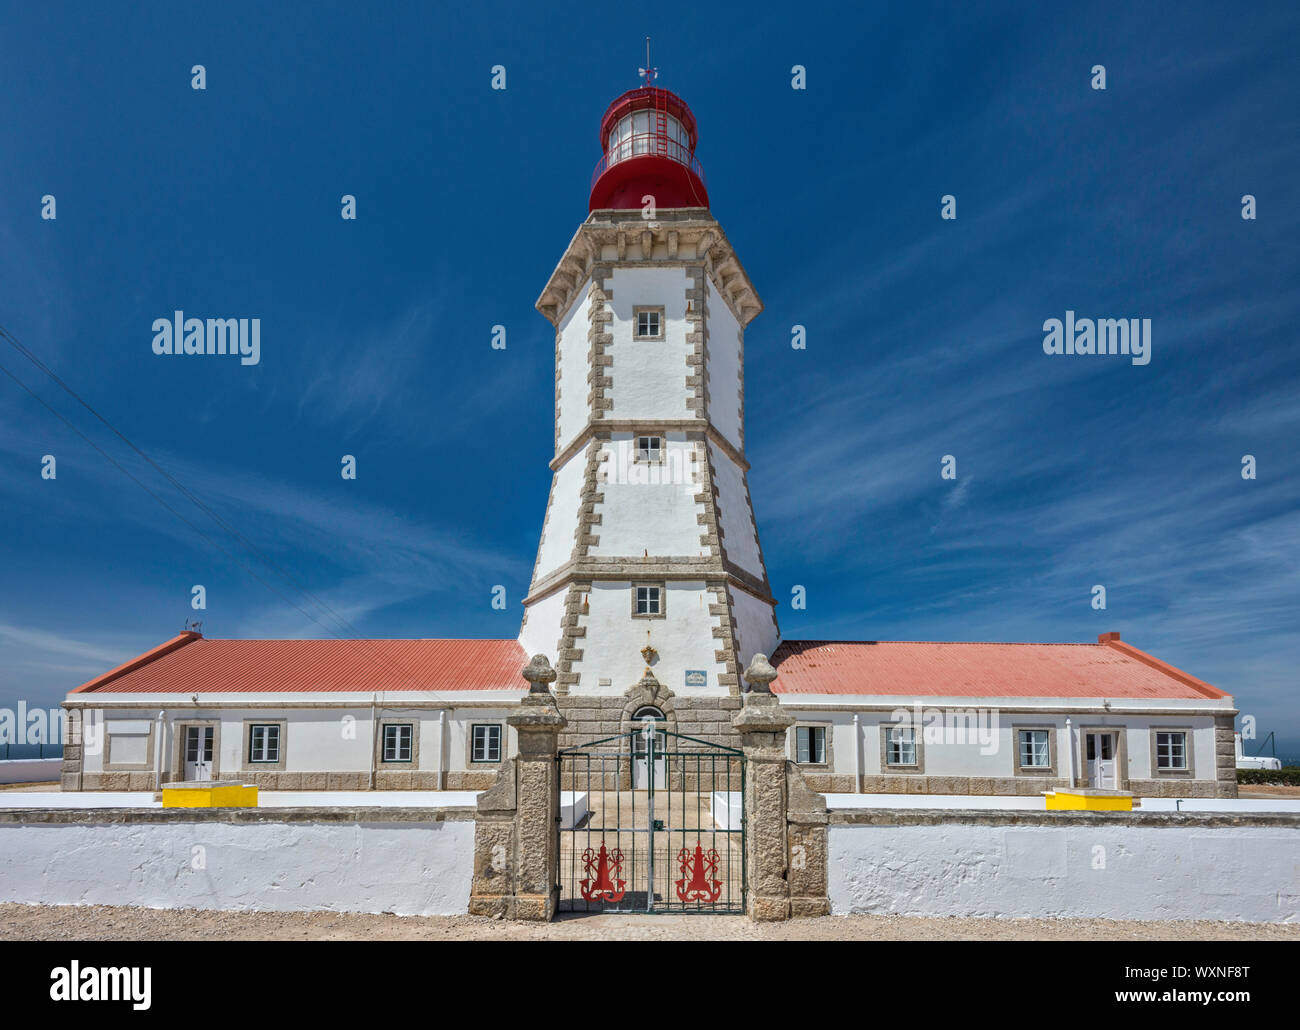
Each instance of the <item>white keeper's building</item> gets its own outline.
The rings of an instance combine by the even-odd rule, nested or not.
[[[621,95],[604,114],[589,210],[535,304],[555,328],[554,459],[540,542],[519,636],[514,640],[215,640],[186,632],[71,692],[65,703],[82,733],[64,747],[63,789],[146,790],[178,779],[237,778],[270,789],[483,789],[515,747],[505,717],[529,687],[519,673],[531,654],[544,654],[559,673],[553,688],[568,723],[561,746],[619,733],[652,718],[674,732],[736,746],[730,720],[741,704],[744,670],[755,653],[769,656],[779,675],[771,687],[796,718],[787,746],[813,787],[824,790],[960,794],[1030,794],[1073,783],[1153,795],[1236,796],[1232,697],[1107,633],[1095,644],[782,641],[750,496],[744,434],[744,332],[763,304],[719,223],[712,216],[696,152],[697,128],[687,104],[668,90],[646,86]]]

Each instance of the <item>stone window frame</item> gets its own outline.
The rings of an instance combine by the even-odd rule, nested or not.
[[[667,594],[666,581],[633,581],[631,592],[631,617],[635,619],[665,619]],[[638,613],[638,592],[639,588],[656,588],[659,592],[659,611],[655,613]]]
[[[822,722],[810,720],[797,720],[791,728],[793,760],[800,768],[815,771],[831,771],[834,767],[833,744],[833,733],[834,723],[828,721]],[[798,756],[798,733],[800,729],[819,729],[823,731],[823,762],[800,762]]]
[[[1016,776],[1043,776],[1053,778],[1057,776],[1058,761],[1057,728],[1050,724],[1036,724],[1032,723],[1012,724],[1012,730],[1014,754],[1014,772]],[[1044,731],[1048,733],[1049,764],[1044,767],[1022,765],[1019,734],[1023,731]]]
[[[173,763],[169,774],[174,776],[177,781],[183,781],[185,761],[185,739],[188,728],[212,726],[213,730],[213,758],[209,779],[214,780],[219,779],[221,764],[221,720],[217,718],[188,718],[177,720],[173,726],[174,739],[172,749]]]
[[[419,718],[395,718],[380,718],[376,740],[376,769],[381,767],[419,769],[421,726]],[[411,726],[411,756],[409,760],[388,760],[384,758],[384,741],[386,729],[390,726]]]
[[[1194,779],[1194,736],[1192,728],[1182,725],[1161,726],[1149,727],[1151,765],[1150,766],[1152,778]],[[1160,769],[1157,764],[1158,750],[1157,742],[1159,733],[1182,733],[1184,737],[1184,746],[1186,767],[1182,769]]]
[[[263,718],[265,719],[243,719],[241,766],[242,771],[261,771],[286,770],[287,731],[287,719]],[[254,762],[251,758],[252,728],[256,726],[273,726],[279,726],[279,736],[278,759],[274,762]]]
[[[634,305],[632,320],[632,339],[637,342],[663,342],[666,338],[666,321],[664,305]],[[641,335],[639,331],[640,327],[640,317],[641,313],[652,313],[658,315],[658,334],[648,335]]]
[[[924,775],[924,751],[923,728],[910,722],[904,723],[889,721],[880,724],[880,748],[879,763],[881,773],[885,774]],[[916,762],[912,765],[889,764],[888,759],[888,735],[894,728],[907,728],[913,731]]]
[[[107,772],[153,771],[155,765],[156,723],[152,720],[148,720],[148,730],[143,734],[116,734],[120,736],[146,736],[146,758],[143,763],[127,762],[113,763],[111,756],[113,733],[109,730],[115,720],[103,720],[103,753],[102,770]],[[141,721],[139,720],[119,720],[123,721]],[[215,753],[215,736],[214,738],[214,757]]]
[[[507,734],[504,723],[497,721],[484,720],[470,723],[466,737],[466,766],[471,767],[500,766],[505,759]],[[479,727],[489,727],[497,729],[499,734],[498,753],[499,757],[495,760],[474,758],[474,730]]]
[[[659,434],[633,433],[633,463],[664,465],[666,461],[667,441],[665,437]],[[657,457],[641,456],[640,440],[658,440]]]

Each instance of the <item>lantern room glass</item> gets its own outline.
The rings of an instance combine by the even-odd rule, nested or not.
[[[666,135],[661,135],[657,132],[654,113],[648,110],[634,112],[621,119],[610,131],[607,142],[608,166],[637,155],[661,154],[689,167],[691,160],[689,135],[680,121],[671,115],[665,115]]]

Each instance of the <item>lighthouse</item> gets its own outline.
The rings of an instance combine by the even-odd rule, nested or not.
[[[550,491],[519,639],[527,654],[545,653],[558,672],[555,688],[575,739],[624,731],[645,719],[663,720],[666,728],[716,739],[727,734],[743,688],[741,673],[754,653],[772,654],[780,640],[774,604],[750,500],[744,432],[744,330],[763,305],[721,226],[710,211],[694,116],[682,97],[653,84],[653,70],[644,69],[645,84],[614,99],[599,123],[600,156],[592,178],[588,212],[535,303],[555,330],[554,448]]]

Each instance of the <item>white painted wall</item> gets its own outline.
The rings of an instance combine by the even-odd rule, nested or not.
[[[779,643],[779,634],[774,619],[772,606],[739,589],[729,588],[736,628],[738,659],[742,670],[746,668],[755,653],[763,653],[770,658]]]
[[[948,734],[936,724],[923,730],[924,776],[1015,777],[1017,732],[1021,727],[1052,727],[1056,728],[1057,776],[1068,779],[1068,756],[1065,725],[1067,716],[1059,711],[1057,699],[1045,699],[1044,712],[1001,712],[997,707],[974,698],[971,703],[943,708],[949,715],[957,711],[982,713],[977,721],[965,723],[976,732]],[[1098,715],[1073,714],[1075,768],[1081,785],[1087,774],[1081,728],[1119,728],[1124,741],[1129,779],[1159,778],[1151,774],[1151,732],[1158,727],[1192,730],[1193,774],[1198,781],[1215,779],[1214,728],[1213,716],[1152,716],[1133,713]],[[842,774],[853,774],[851,713],[828,706],[808,706],[799,695],[782,695],[782,704],[801,721],[835,723],[834,772]],[[884,769],[879,727],[893,725],[892,712],[868,711],[859,714],[864,775],[876,775]],[[916,711],[911,699],[899,698],[897,707],[916,719]],[[1028,708],[1034,699],[1016,699],[1017,707]],[[926,705],[921,718],[941,707]]]
[[[709,388],[708,418],[725,439],[738,449],[742,449],[741,382],[741,354],[743,331],[726,303],[706,278],[707,318],[707,365]]]
[[[472,872],[474,822],[470,821],[415,823],[282,823],[203,822],[0,824],[0,901],[30,904],[71,905],[94,904],[249,911],[335,911],[424,915],[453,915],[467,912]]]
[[[650,642],[661,654],[653,669],[655,676],[677,695],[702,696],[728,692],[719,685],[718,675],[726,671],[725,665],[714,659],[717,642],[711,632],[720,620],[707,611],[712,598],[702,581],[671,581],[666,584],[666,617],[662,619],[639,619],[631,617],[632,582],[596,581],[588,598],[589,613],[580,622],[587,630],[582,640],[583,658],[572,666],[581,678],[570,690],[574,694],[605,696],[620,694],[640,679],[646,666],[638,650],[646,643],[646,630],[650,631]],[[684,686],[685,670],[707,670],[709,683],[705,688]],[[598,686],[601,676],[613,680],[609,687]]]
[[[16,759],[0,761],[0,784],[31,783],[59,780],[62,763],[62,758],[37,758],[35,759]]]
[[[606,307],[614,314],[609,328],[614,342],[605,351],[613,360],[608,370],[612,383],[605,391],[605,398],[613,402],[605,417],[613,419],[682,419],[692,416],[687,407],[686,360],[693,348],[685,342],[689,324],[685,321],[686,293],[689,283],[683,267],[614,267],[608,282],[613,293]],[[635,306],[660,306],[664,308],[665,340],[641,341],[633,339]]]
[[[571,559],[575,542],[575,535],[587,465],[585,449],[580,449],[554,473],[550,506],[539,547],[539,556],[535,572],[534,583],[541,580]]]
[[[746,571],[760,578],[764,573],[750,505],[750,499],[741,470],[718,448],[710,442],[709,448],[715,483],[718,489],[717,504],[720,524],[724,534],[723,545],[728,559]]]
[[[287,724],[282,741],[286,772],[366,772],[370,771],[374,729],[368,697],[355,706],[324,709],[298,708],[204,708],[168,711],[163,767],[170,770],[177,737],[177,723],[217,719],[220,729],[217,735],[217,776],[237,778],[240,773],[258,769],[243,762],[244,720],[283,721]],[[468,763],[467,738],[473,723],[501,723],[505,731],[503,746],[507,757],[515,752],[515,732],[504,724],[511,705],[440,709],[403,707],[399,701],[389,701],[379,704],[378,721],[409,721],[416,724],[419,742],[418,760],[410,765],[377,765],[379,770],[464,772],[485,767]],[[158,732],[154,719],[141,719],[139,711],[107,711],[104,715],[105,730],[110,733],[117,722],[134,729],[147,725],[150,740]],[[83,747],[83,772],[104,772],[103,749],[92,745]]]
[[[519,641],[529,659],[536,654],[544,654],[553,667],[557,665],[559,641],[562,635],[562,622],[568,590],[566,585],[526,607],[526,619],[522,625]]]
[[[589,414],[588,402],[589,386],[587,382],[589,343],[589,315],[591,303],[588,288],[585,284],[579,288],[578,299],[563,316],[558,327],[559,334],[557,380],[559,391],[556,414],[559,427],[559,451],[575,438],[586,424]]]
[[[828,830],[829,892],[833,912],[958,917],[1156,919],[1173,920],[1203,919],[1284,922],[1300,920],[1300,828],[1229,827],[1221,828],[1078,825],[1061,827],[980,825],[955,821],[933,825],[873,826],[831,825]]]
[[[700,494],[701,460],[690,461],[697,448],[680,433],[666,434],[662,463],[635,462],[635,441],[632,433],[617,433],[601,449],[604,479],[599,486],[604,499],[598,509],[603,521],[594,531],[600,542],[588,552],[595,557],[626,556],[698,556],[711,554],[712,549],[701,545],[702,528],[698,518],[706,509],[697,499]]]

